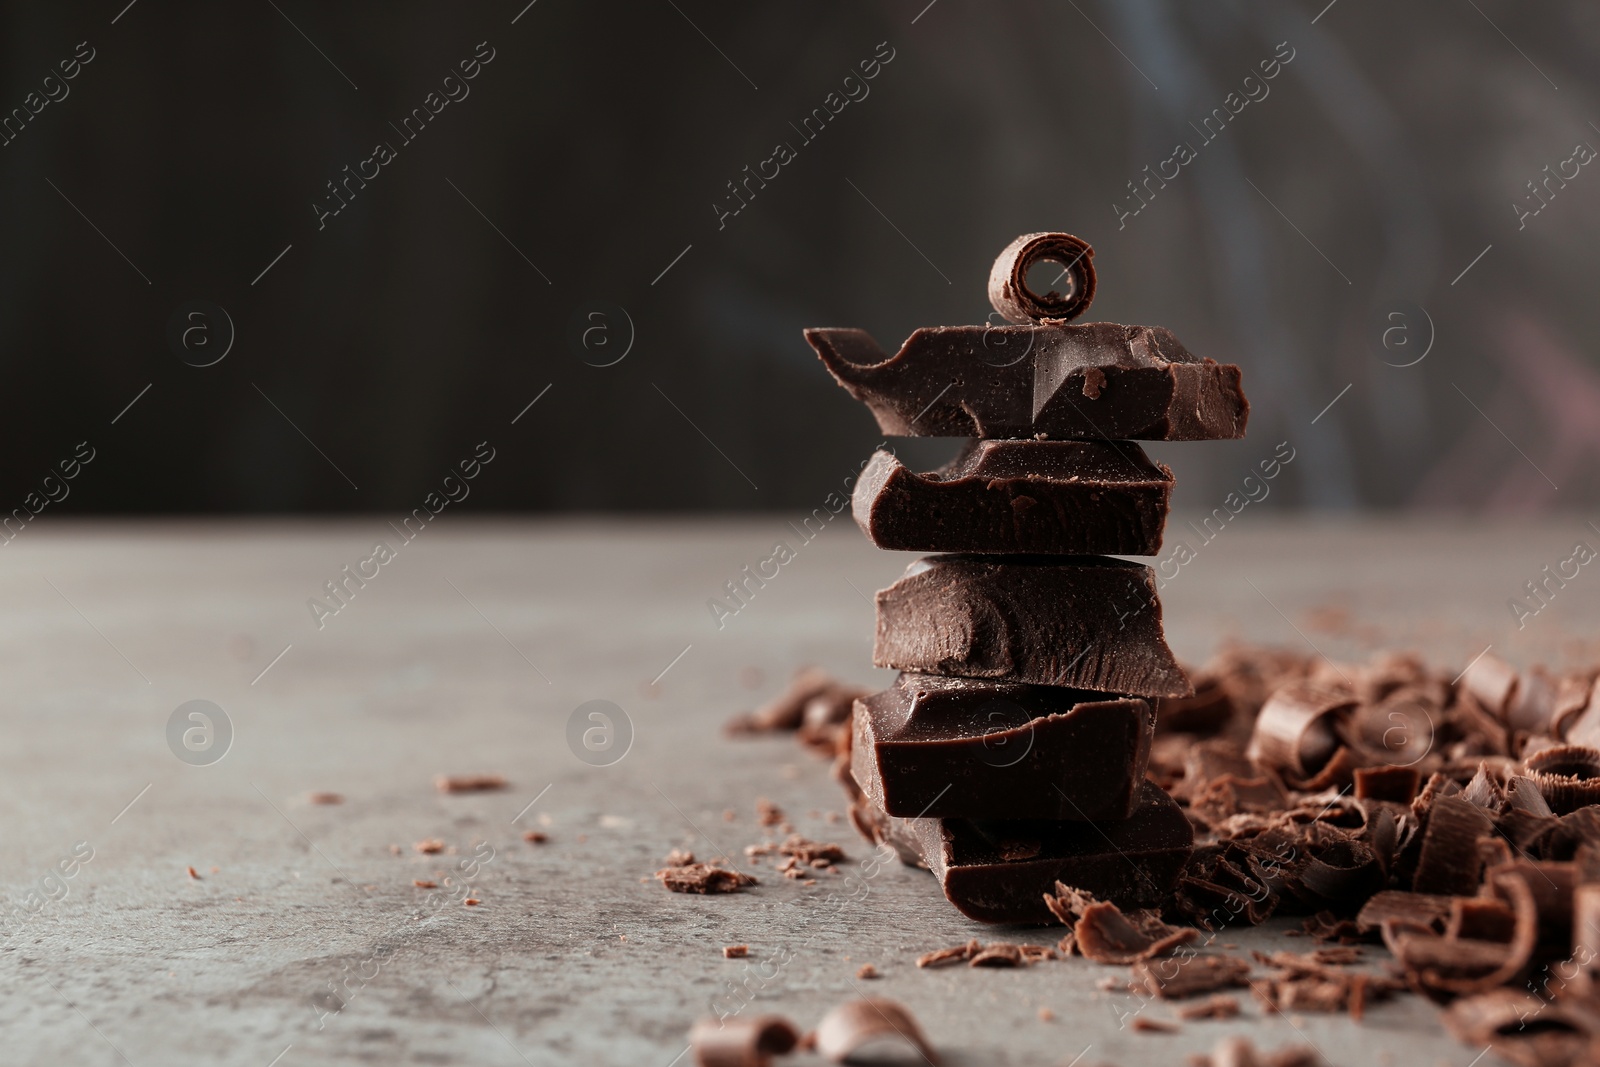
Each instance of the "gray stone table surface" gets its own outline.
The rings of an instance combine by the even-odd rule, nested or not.
[[[1137,1033],[1126,1025],[1139,1001],[1097,988],[1111,970],[1073,959],[1016,971],[916,970],[921,951],[989,935],[948,906],[927,874],[893,864],[863,867],[871,852],[826,814],[843,808],[823,765],[785,737],[735,743],[718,734],[724,718],[765,698],[806,662],[870,685],[891,677],[870,667],[871,591],[892,582],[910,557],[873,551],[844,516],[803,542],[785,516],[723,521],[510,521],[448,516],[405,545],[381,518],[330,522],[98,523],[43,519],[0,550],[3,861],[2,1063],[267,1066],[323,1063],[687,1065],[685,1034],[693,1018],[745,1002],[811,1027],[829,1006],[866,988],[909,1004],[950,1064],[1171,1064],[1237,1030],[1270,1045],[1310,1039],[1333,1064],[1470,1064],[1478,1053],[1445,1037],[1431,1006],[1412,996],[1374,1007],[1361,1026],[1336,1017],[1265,1018],[1251,1002],[1240,1020],[1186,1024],[1174,1037]],[[1400,644],[1459,667],[1489,645],[1516,663],[1596,660],[1598,577],[1583,570],[1520,628],[1507,602],[1579,541],[1600,542],[1581,516],[1513,526],[1463,518],[1423,522],[1286,519],[1245,512],[1207,543],[1177,518],[1169,530],[1195,550],[1163,590],[1170,642],[1192,664],[1229,636],[1307,646],[1341,659]],[[810,887],[774,875],[746,894],[706,898],[666,893],[650,876],[670,847],[735,854],[765,837],[752,811],[759,796],[779,804],[803,834],[844,843],[852,862]],[[634,735],[625,757],[606,767],[580,762],[567,740],[573,710],[596,698],[621,707]],[[168,719],[189,700],[214,701],[233,731],[226,756],[203,766],[180,762],[168,740]],[[795,556],[719,628],[706,602],[782,539]],[[321,625],[307,603],[382,540],[397,551]],[[503,792],[441,795],[435,774],[504,773]],[[201,761],[215,755],[224,723],[182,719]],[[1221,936],[1241,949],[1282,945],[1283,924]],[[722,945],[749,943],[750,960],[724,960]],[[343,804],[312,804],[314,791],[341,793]],[[412,849],[427,837],[447,845],[433,856]],[[1050,941],[1045,929],[1002,936]],[[856,981],[865,961],[883,978]]]

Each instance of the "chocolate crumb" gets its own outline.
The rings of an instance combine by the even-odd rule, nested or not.
[[[881,976],[874,965],[870,963],[864,963],[858,969],[856,973],[856,978],[862,980],[876,979]]]
[[[486,774],[455,776],[439,775],[435,777],[435,785],[440,793],[458,793],[494,791],[505,789],[509,783],[503,775],[490,773]]]
[[[549,835],[539,830],[529,830],[524,832],[522,836],[524,841],[533,844],[541,844],[549,842]]]
[[[473,897],[467,897],[462,902],[464,906],[476,906],[481,903],[480,899]]]
[[[201,880],[201,877],[193,866],[188,866],[186,870],[188,877],[192,880]]]
[[[756,802],[756,812],[759,825],[766,827],[775,826],[783,822],[785,817],[782,811],[776,804],[765,798],[759,798]]]
[[[722,952],[724,958],[732,959],[748,957],[750,947],[746,944],[724,945]]]
[[[307,799],[308,803],[315,805],[335,805],[343,803],[344,799],[343,795],[337,792],[315,791],[308,794]]]
[[[774,1055],[784,1055],[795,1049],[801,1036],[787,1019],[776,1015],[761,1015],[750,1017],[735,1016],[726,1019],[704,1018],[697,1020],[690,1032],[689,1043],[694,1050],[695,1062],[706,1067],[766,1067]]]
[[[1038,1009],[1038,1017],[1041,1022],[1050,1022],[1055,1019],[1055,1015],[1053,1011],[1045,1006]]]
[[[417,852],[423,854],[436,854],[445,850],[445,842],[436,838],[427,838],[415,842],[412,847]]]
[[[438,883],[431,880],[413,879],[413,885],[418,888],[429,889],[434,889],[438,887]]]
[[[918,957],[915,963],[918,968],[938,967],[968,960],[980,951],[980,944],[975,938],[965,944],[928,952]]]

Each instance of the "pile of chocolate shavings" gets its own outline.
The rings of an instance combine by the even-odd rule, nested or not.
[[[1517,1062],[1559,1066],[1600,1061],[1600,666],[1559,674],[1537,667],[1522,671],[1486,653],[1458,677],[1408,653],[1382,653],[1363,664],[1337,663],[1288,649],[1230,646],[1192,674],[1194,696],[1160,700],[1148,775],[1180,802],[1197,830],[1196,850],[1160,913],[1125,913],[1060,886],[1051,911],[1069,928],[1057,952],[1131,963],[1131,987],[1168,1000],[1210,995],[1196,1010],[1225,1013],[1226,988],[1248,986],[1270,1010],[1362,1012],[1367,1004],[1407,988],[1441,1004],[1451,1034]],[[858,802],[849,772],[850,712],[859,691],[809,668],[776,701],[729,724],[730,734],[794,730],[814,752],[834,759],[833,775]],[[1259,959],[1264,975],[1240,957],[1196,954],[1182,930],[1258,924],[1275,915],[1302,916],[1305,932],[1320,942],[1384,945],[1394,957],[1390,974],[1343,972],[1344,955],[1277,953]],[[974,942],[922,956],[920,967],[972,960]],[[851,820],[870,841],[882,838],[865,806],[852,802]]]

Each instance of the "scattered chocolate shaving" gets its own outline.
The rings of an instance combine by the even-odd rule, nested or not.
[[[724,958],[733,959],[747,958],[749,954],[749,946],[746,944],[733,944],[722,947],[722,954]]]
[[[1038,1009],[1037,1016],[1041,1022],[1050,1022],[1055,1019],[1055,1015],[1053,1011],[1047,1007],[1042,1007]]]
[[[972,956],[969,961],[969,967],[1016,967],[1024,965],[1020,949],[1014,944],[996,942],[985,946]]]
[[[856,973],[856,978],[860,980],[868,980],[880,977],[879,973],[874,965],[870,963],[864,963],[858,969]]]
[[[748,886],[759,884],[754,876],[741,872],[723,868],[707,863],[694,863],[686,865],[666,867],[656,871],[654,876],[671,892],[702,894],[721,894],[738,892]]]
[[[1096,902],[1085,909],[1074,925],[1074,938],[1077,951],[1094,962],[1110,964],[1125,964],[1167,956],[1177,947],[1195,940],[1200,932],[1192,927],[1168,927],[1156,920],[1156,931],[1138,928],[1111,902]]]
[[[674,848],[666,856],[663,862],[665,867],[682,867],[692,865],[696,862],[694,854],[690,851]]]
[[[1169,1021],[1151,1019],[1143,1015],[1139,1015],[1134,1018],[1131,1025],[1134,1030],[1140,1032],[1167,1034],[1179,1033],[1180,1028],[1177,1024]]]
[[[1510,1062],[1528,1067],[1553,1067],[1594,1062],[1588,1058],[1597,1030],[1594,1014],[1558,1000],[1552,1002],[1520,989],[1502,988],[1458,999],[1441,1013],[1445,1028],[1461,1042],[1477,1047],[1489,1047]]]
[[[186,870],[188,877],[192,880],[202,880],[200,875],[193,866],[187,866]]]
[[[436,838],[427,838],[415,842],[412,847],[417,852],[423,854],[435,854],[445,851],[445,842]]]
[[[1205,1019],[1230,1019],[1239,1016],[1241,1008],[1238,999],[1234,996],[1223,994],[1215,994],[1202,1001],[1177,1008],[1177,1014],[1180,1019],[1187,1021],[1193,1021]]]
[[[1421,781],[1420,772],[1414,767],[1397,766],[1359,768],[1353,773],[1355,799],[1379,799],[1408,806],[1415,797]]]
[[[1527,774],[1554,814],[1563,815],[1600,802],[1600,749],[1581,745],[1566,745],[1547,748],[1524,758]]]
[[[418,888],[433,889],[438,887],[438,883],[431,880],[413,879],[413,885]]]
[[[480,904],[481,900],[475,897],[467,897],[462,900],[463,906],[476,906]]]
[[[435,779],[435,786],[439,792],[448,794],[459,793],[494,791],[505,789],[509,783],[502,774],[483,774],[456,776],[437,775]]]
[[[337,792],[321,791],[314,791],[307,795],[307,802],[314,805],[335,805],[343,803],[344,799],[343,795]]]
[[[836,1062],[843,1062],[859,1049],[869,1044],[895,1039],[910,1045],[935,1067],[940,1063],[938,1055],[925,1038],[914,1018],[904,1006],[890,999],[874,997],[846,1001],[831,1009],[820,1022],[816,1030],[816,1048],[822,1055]]]
[[[724,1019],[703,1018],[696,1022],[690,1032],[689,1041],[695,1053],[695,1062],[702,1067],[767,1067],[774,1055],[784,1055],[794,1050],[800,1039],[799,1033],[787,1019],[777,1015],[760,1015],[749,1017],[736,1016]]]
[[[1417,892],[1465,895],[1474,893],[1481,877],[1481,866],[1477,852],[1477,838],[1492,832],[1492,824],[1483,811],[1461,797],[1442,796],[1432,803],[1413,885]]]
[[[1223,955],[1207,956],[1195,955],[1156,961],[1139,961],[1132,965],[1128,990],[1166,999],[1182,999],[1223,989],[1246,986],[1251,964],[1244,959]]]
[[[549,841],[549,837],[547,833],[535,830],[524,831],[522,836],[524,841],[533,844],[542,844]]]
[[[1319,1067],[1324,1061],[1311,1045],[1288,1045],[1268,1053],[1259,1052],[1248,1038],[1235,1036],[1220,1040],[1209,1056],[1191,1056],[1188,1061],[1191,1067]]]
[[[963,945],[930,951],[918,957],[915,963],[918,968],[938,967],[967,961],[981,950],[979,940],[973,939]]]

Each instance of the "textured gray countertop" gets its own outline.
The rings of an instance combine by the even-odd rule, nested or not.
[[[1310,1039],[1333,1064],[1470,1064],[1478,1054],[1443,1035],[1431,1005],[1409,996],[1372,1008],[1362,1026],[1337,1016],[1263,1017],[1252,1001],[1238,1021],[1188,1023],[1173,1037],[1133,1032],[1125,1023],[1140,1002],[1096,987],[1113,970],[1073,959],[1016,971],[916,970],[916,954],[989,933],[955,913],[925,873],[891,864],[864,871],[869,849],[824,814],[844,807],[823,766],[789,740],[724,741],[719,723],[775,691],[802,662],[872,685],[891,677],[870,667],[871,591],[892,581],[909,557],[873,552],[845,516],[803,544],[783,516],[720,522],[473,521],[456,515],[403,546],[384,520],[183,524],[52,522],[27,531],[0,552],[4,673],[1,878],[7,909],[1,1009],[6,1063],[288,1066],[326,1063],[670,1065],[683,1051],[690,1022],[745,987],[756,1011],[780,1011],[809,1028],[830,1005],[863,989],[903,1000],[954,1064],[1171,1064],[1237,1030],[1267,1045]],[[1192,663],[1227,635],[1315,646],[1335,658],[1401,644],[1461,666],[1487,646],[1517,663],[1599,659],[1595,577],[1584,570],[1520,630],[1507,602],[1580,539],[1600,543],[1581,518],[1515,526],[1462,519],[1421,523],[1285,520],[1246,512],[1185,564],[1163,590],[1171,644]],[[669,847],[735,853],[764,838],[752,812],[757,797],[771,798],[805,835],[843,842],[853,861],[810,888],[772,874],[747,894],[706,898],[668,894],[649,877]],[[621,707],[634,736],[625,757],[604,767],[582,763],[567,742],[573,709],[596,698]],[[718,630],[706,601],[783,538],[796,556]],[[399,550],[320,627],[306,602],[383,539]],[[505,792],[441,796],[435,773],[503,772]],[[213,701],[227,721],[181,720],[169,745],[169,718],[189,700]],[[1291,947],[1276,928],[1226,931],[1219,944]],[[479,904],[412,885],[452,873]],[[749,943],[750,960],[723,960],[722,945]],[[411,844],[431,836],[448,851],[420,856]],[[312,791],[340,792],[340,805],[310,804]],[[548,844],[525,844],[522,830],[544,829]],[[228,723],[233,735],[224,758],[212,760]],[[884,977],[856,982],[863,961]]]

